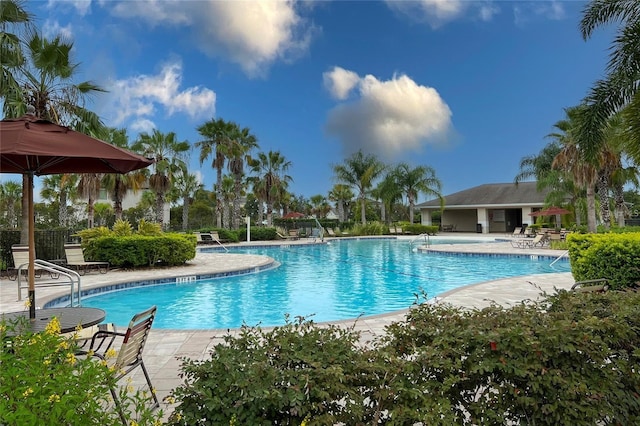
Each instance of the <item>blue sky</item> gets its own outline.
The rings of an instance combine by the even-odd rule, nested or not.
[[[252,130],[258,139],[261,151],[278,150],[292,163],[290,192],[308,197],[327,193],[335,183],[331,168],[360,148],[390,164],[401,161],[434,168],[446,194],[484,183],[511,182],[518,171],[521,157],[540,152],[554,123],[563,118],[563,108],[578,104],[595,81],[604,75],[612,29],[599,30],[585,43],[577,28],[585,1],[468,1],[464,0],[271,2],[233,1],[78,1],[28,2],[45,36],[60,33],[74,41],[80,79],[94,81],[110,92],[92,99],[92,107],[109,126],[126,127],[133,142],[140,131],[176,132],[179,140],[200,141],[196,127],[213,117],[233,121]],[[207,189],[212,189],[215,177],[209,161],[200,166],[196,149],[191,154],[191,171],[199,173]]]

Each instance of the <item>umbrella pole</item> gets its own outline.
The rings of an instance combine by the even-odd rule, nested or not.
[[[28,290],[29,316],[30,319],[35,319],[36,314],[35,312],[36,308],[35,303],[35,232],[34,230],[35,226],[33,188],[33,173],[28,173],[27,198],[28,196],[28,240],[29,254],[28,277],[28,281],[29,285]]]

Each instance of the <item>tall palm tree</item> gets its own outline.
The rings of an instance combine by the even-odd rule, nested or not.
[[[207,158],[213,156],[212,166],[216,171],[216,181],[215,185],[216,199],[216,219],[218,228],[222,227],[222,172],[227,158],[228,146],[238,128],[237,124],[220,119],[212,119],[197,128],[198,132],[204,139],[195,143],[195,147],[200,149],[200,154],[199,158],[201,166]]]
[[[240,209],[240,198],[244,193],[244,189],[242,184],[242,180],[244,176],[244,168],[250,157],[249,153],[258,146],[257,139],[248,128],[238,128],[233,133],[231,142],[228,148],[228,168],[234,179],[234,191],[232,217],[232,224],[234,229],[239,229],[241,220]]]
[[[346,212],[345,207],[347,203],[350,203],[354,196],[353,192],[351,190],[350,186],[343,184],[335,184],[329,193],[328,196],[330,200],[335,202],[338,218],[339,222],[344,222],[346,219]]]
[[[73,83],[79,65],[71,61],[71,54],[73,44],[56,37],[50,41],[36,33],[32,33],[26,41],[24,50],[25,60],[20,66],[14,69],[12,74],[17,85],[2,87],[3,111],[7,117],[17,117],[23,115],[32,106],[37,117],[46,119],[55,123],[72,127],[81,132],[99,131],[103,126],[97,115],[84,107],[84,97],[105,90],[89,81]],[[21,241],[27,244],[28,236],[28,198],[23,196],[23,207]],[[29,177],[23,174],[23,191],[29,184]]]
[[[87,225],[88,228],[93,228],[94,224],[94,206],[95,200],[99,194],[101,186],[101,182],[103,178],[104,174],[94,173],[87,174],[83,174],[79,175],[77,190],[79,196],[87,199],[87,216],[88,220]]]
[[[0,3],[0,59],[0,97],[4,98],[9,91],[19,91],[19,84],[14,74],[24,64],[26,59],[22,47],[20,35],[29,31],[31,25],[32,15],[24,8],[25,2],[13,0],[2,0]],[[8,114],[14,117],[18,116],[21,114]]]
[[[310,197],[311,209],[312,214],[319,218],[325,218],[331,208],[326,197],[320,194]]]
[[[58,226],[63,227],[67,227],[69,223],[68,200],[72,200],[76,198],[77,194],[75,190],[78,180],[77,175],[70,174],[45,176],[42,181],[43,185],[41,192],[41,196],[44,198],[58,203]]]
[[[175,178],[173,189],[176,193],[176,198],[180,198],[182,201],[182,230],[185,231],[188,229],[189,221],[189,208],[195,194],[199,190],[203,188],[203,186],[198,180],[196,175],[190,173],[186,167],[180,167],[174,176]]]
[[[227,175],[223,175],[222,184],[223,210],[223,228],[229,228],[232,207],[232,203],[235,198],[235,186],[234,177]]]
[[[364,226],[366,223],[366,197],[368,192],[372,187],[374,182],[382,173],[385,169],[385,165],[372,155],[365,155],[362,151],[358,151],[350,157],[346,159],[344,164],[334,165],[333,169],[338,181],[348,185],[357,189],[359,202],[361,209],[361,221]]]
[[[136,193],[142,189],[147,180],[148,174],[148,169],[144,168],[123,175],[119,174],[105,174],[102,180],[102,185],[108,192],[113,202],[113,208],[115,216],[115,220],[121,220],[123,212],[122,202],[128,191],[132,191]],[[132,150],[132,146],[130,146],[126,129],[122,129],[108,128],[102,137],[104,141],[108,142],[113,145],[128,150]]]
[[[6,223],[11,230],[17,227],[16,214],[17,209],[16,206],[21,201],[22,195],[22,188],[19,182],[12,181],[7,181],[0,184],[0,207],[4,213],[6,211]]]
[[[436,176],[435,170],[428,166],[419,166],[412,168],[407,163],[401,163],[394,169],[393,174],[395,175],[397,184],[400,190],[406,198],[409,208],[409,222],[413,224],[415,204],[417,199],[420,194],[430,195],[436,197],[440,200],[441,207],[444,207],[444,199],[441,193],[441,182]]]
[[[174,173],[181,167],[186,167],[184,159],[191,145],[186,141],[178,141],[175,132],[163,133],[155,129],[152,134],[144,133],[140,134],[138,140],[134,143],[133,148],[141,152],[148,157],[153,158],[153,172],[149,178],[149,183],[150,189],[156,194],[155,213],[155,221],[164,227],[164,215],[165,195],[171,187]]]
[[[587,225],[589,232],[596,232],[596,214],[595,187],[598,177],[598,166],[597,162],[588,160],[584,150],[586,148],[580,142],[577,135],[582,112],[584,111],[584,107],[573,107],[565,109],[566,118],[555,123],[554,126],[558,131],[549,135],[555,138],[562,148],[553,161],[552,167],[562,170],[569,174],[576,185],[586,191],[587,209]]]
[[[266,205],[267,211],[267,226],[272,226],[273,220],[273,211],[274,205],[278,203],[287,189],[290,182],[292,182],[292,177],[286,173],[292,164],[278,151],[269,151],[268,153],[260,152],[257,157],[250,160],[249,165],[255,176],[251,179],[254,184],[254,191],[256,196],[261,196]],[[261,182],[256,185],[256,180]]]
[[[577,131],[577,137],[585,146],[585,153],[591,160],[597,156],[599,147],[602,143],[607,121],[612,115],[624,108],[628,126],[629,139],[627,143],[627,150],[636,160],[640,159],[640,94],[639,90],[640,72],[640,3],[636,0],[592,0],[584,9],[580,27],[583,38],[588,41],[596,28],[609,24],[616,23],[620,24],[611,47],[606,78],[597,81],[585,99],[585,108],[583,121]]]

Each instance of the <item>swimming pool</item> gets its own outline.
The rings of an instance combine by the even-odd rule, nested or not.
[[[269,326],[284,324],[285,314],[308,317],[317,322],[337,320],[391,312],[407,308],[416,300],[416,295],[425,292],[430,298],[463,285],[514,276],[568,271],[568,261],[557,262],[552,268],[549,260],[538,261],[528,258],[483,257],[413,252],[407,240],[383,239],[335,240],[326,245],[294,246],[229,249],[236,252],[268,255],[281,263],[280,267],[260,273],[227,278],[139,287],[83,298],[83,306],[100,307],[108,312],[107,321],[126,326],[133,313],[146,309],[151,303],[159,306],[154,328],[183,329],[236,328],[243,324]]]

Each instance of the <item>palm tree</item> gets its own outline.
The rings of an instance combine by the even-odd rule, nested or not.
[[[108,192],[113,202],[113,208],[115,216],[115,220],[121,220],[123,212],[122,203],[125,196],[128,191],[139,192],[147,181],[148,169],[144,168],[123,175],[119,174],[105,174],[102,180],[102,185]],[[132,150],[128,138],[126,129],[120,129],[110,128],[105,131],[103,140],[124,149]]]
[[[87,215],[88,219],[87,228],[93,228],[94,224],[94,206],[95,200],[99,194],[102,179],[104,174],[91,173],[89,174],[81,174],[78,182],[77,191],[79,196],[87,199]]]
[[[216,181],[215,185],[216,199],[216,219],[218,228],[222,227],[222,171],[224,167],[228,151],[228,147],[234,135],[237,134],[238,125],[232,122],[228,122],[222,119],[211,119],[196,129],[204,139],[195,143],[195,147],[200,148],[200,164],[202,165],[207,158],[213,155],[212,166],[216,171]]]
[[[346,219],[346,212],[345,207],[347,203],[350,203],[354,196],[353,192],[351,190],[350,186],[343,184],[335,184],[331,190],[328,195],[330,200],[336,202],[336,208],[339,222],[344,222]]]
[[[63,227],[68,226],[68,200],[77,198],[75,190],[78,180],[77,175],[67,174],[59,174],[44,177],[42,182],[43,186],[41,190],[41,196],[45,199],[58,203],[58,226]]]
[[[553,161],[552,167],[565,171],[572,179],[575,184],[586,191],[587,207],[587,227],[590,232],[596,232],[596,214],[595,187],[598,176],[598,165],[593,161],[587,161],[583,146],[577,138],[577,131],[580,124],[581,114],[584,110],[583,107],[573,107],[565,109],[566,118],[555,123],[554,126],[558,131],[548,136],[555,138],[562,148]]]
[[[258,146],[257,139],[253,134],[251,134],[248,128],[239,129],[239,126],[233,134],[232,140],[228,148],[228,167],[234,179],[234,194],[233,201],[232,224],[234,229],[239,229],[241,220],[240,209],[240,198],[244,193],[244,189],[242,183],[242,179],[244,175],[244,167],[250,158],[249,154],[251,150]]]
[[[25,63],[25,59],[19,34],[27,32],[30,28],[30,23],[32,16],[24,7],[25,2],[13,0],[2,0],[0,3],[0,58],[2,58],[0,62],[0,97],[6,97],[8,92],[12,91],[15,92],[20,90],[18,82],[13,74]],[[17,113],[11,114],[7,114],[7,109],[4,114],[12,118],[21,115]],[[16,29],[15,33],[10,31]]]
[[[407,163],[400,163],[394,170],[393,174],[395,175],[397,184],[401,192],[406,196],[409,207],[409,222],[413,223],[415,203],[420,194],[430,195],[439,198],[442,209],[444,206],[444,199],[441,193],[441,182],[437,178],[434,169],[428,166],[418,166],[412,169]]]
[[[267,153],[262,152],[258,153],[257,158],[251,159],[249,163],[252,171],[255,175],[251,180],[254,185],[254,190],[256,197],[264,197],[260,199],[266,203],[267,211],[267,226],[272,226],[273,220],[273,208],[281,199],[293,178],[286,173],[292,164],[278,151],[270,151]]]
[[[6,221],[8,228],[13,229],[17,227],[16,214],[16,206],[21,201],[22,195],[22,188],[19,182],[12,181],[8,181],[0,184],[0,206],[2,211],[6,212]]]
[[[385,169],[385,165],[372,155],[365,155],[362,151],[358,151],[349,158],[345,160],[344,164],[334,165],[333,169],[339,182],[348,185],[357,189],[358,193],[358,198],[361,208],[361,221],[364,226],[366,223],[366,199],[367,193],[373,185],[373,183],[382,173]]]
[[[311,213],[317,217],[321,218],[325,218],[331,208],[325,196],[319,194],[310,197],[311,209]]]
[[[165,134],[155,129],[152,134],[144,133],[140,134],[138,140],[134,143],[133,148],[140,151],[146,156],[154,159],[153,169],[153,173],[149,178],[149,185],[156,195],[155,212],[155,221],[164,227],[164,213],[165,195],[171,187],[173,179],[173,175],[179,168],[186,167],[183,157],[190,148],[188,141],[178,141],[175,132],[170,132]]]
[[[231,215],[232,202],[235,198],[235,186],[234,177],[227,175],[223,175],[222,182],[223,211],[223,228],[229,228],[230,217]]]
[[[376,199],[381,201],[380,218],[383,223],[389,223],[391,219],[392,205],[402,199],[402,192],[400,187],[397,183],[397,179],[393,172],[385,174],[385,176],[371,192],[371,193]],[[389,215],[386,215],[388,211]]]
[[[7,117],[17,117],[22,115],[31,107],[37,117],[46,119],[55,123],[72,127],[81,132],[99,131],[103,126],[97,115],[84,107],[84,96],[105,91],[89,81],[73,84],[73,78],[78,68],[78,64],[72,62],[71,55],[73,44],[56,37],[50,41],[33,32],[26,42],[25,61],[18,67],[14,69],[12,74],[16,84],[2,88],[3,111]],[[28,239],[28,198],[23,196],[23,207],[21,241],[26,244]],[[29,184],[30,176],[23,175],[23,191]]]
[[[594,159],[598,154],[598,150],[603,141],[607,120],[614,114],[624,108],[626,110],[624,114],[628,124],[627,130],[629,137],[627,144],[627,150],[636,161],[640,158],[640,95],[638,82],[640,80],[640,4],[637,0],[592,0],[584,9],[580,27],[583,38],[588,41],[596,28],[612,23],[621,23],[611,47],[606,78],[597,81],[586,98],[583,120],[577,131],[577,137],[585,146],[584,150],[589,159]]]
[[[185,231],[188,229],[189,220],[189,209],[190,205],[193,201],[193,197],[196,192],[197,191],[203,188],[203,186],[198,180],[196,175],[189,173],[187,167],[180,167],[175,175],[175,179],[173,188],[176,192],[177,197],[181,198],[183,203],[182,208],[182,230]]]

